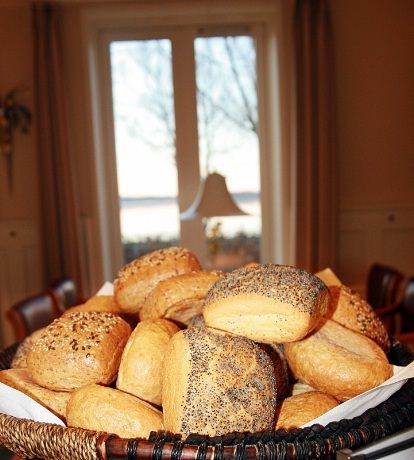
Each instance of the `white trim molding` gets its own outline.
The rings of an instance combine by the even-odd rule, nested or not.
[[[99,248],[101,255],[97,259],[102,266],[99,274],[92,274],[91,279],[111,280],[122,263],[122,248],[120,242],[119,209],[115,168],[115,145],[112,124],[112,104],[109,92],[109,66],[104,49],[109,36],[153,33],[155,29],[179,27],[189,30],[202,26],[249,26],[260,43],[257,59],[262,79],[259,83],[261,159],[262,239],[261,262],[294,263],[294,207],[292,203],[292,167],[290,143],[290,130],[291,108],[290,102],[291,86],[289,55],[289,40],[283,35],[291,33],[283,29],[282,24],[285,13],[281,2],[273,0],[215,2],[204,1],[167,1],[78,5],[82,29],[81,44],[84,55],[84,83],[89,100],[85,105],[86,110],[84,114],[89,146],[93,151],[96,191],[96,204],[99,211],[89,226],[96,229],[93,254]],[[183,196],[179,206],[184,209],[188,204],[190,195],[195,196],[198,179],[190,175],[187,197]],[[193,229],[183,230],[184,239],[191,245],[191,240],[184,235],[194,235]],[[95,271],[100,270],[95,262],[90,268]]]

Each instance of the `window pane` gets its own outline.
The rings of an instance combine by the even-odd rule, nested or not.
[[[259,262],[261,224],[260,211],[260,162],[259,158],[256,59],[255,43],[253,38],[248,36],[196,38],[195,42],[198,126],[201,176],[206,177],[209,173],[217,172],[224,176],[229,190],[241,209],[247,212],[250,216],[210,218],[207,226],[208,249],[211,257],[211,265],[217,268],[231,269],[253,260]]]
[[[110,43],[110,51],[118,182],[120,206],[121,234],[124,247],[125,263],[149,251],[176,243],[179,237],[179,214],[177,200],[177,174],[175,160],[175,127],[173,101],[171,44],[169,40],[158,40],[120,41]]]

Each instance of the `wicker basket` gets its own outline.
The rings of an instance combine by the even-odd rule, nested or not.
[[[261,433],[235,433],[222,437],[211,437],[191,435],[183,441],[179,436],[166,433],[151,433],[149,440],[135,439],[123,439],[110,434],[29,421],[0,414],[0,443],[25,458],[60,459],[129,459],[180,460],[263,459],[275,460],[284,459],[335,458],[337,450],[346,448],[355,449],[414,425],[414,379],[410,379],[401,389],[386,401],[357,417],[330,423],[326,426],[316,425],[302,429]],[[414,356],[398,342],[394,340],[389,357],[391,363],[405,366],[414,360]],[[0,369],[7,369],[18,346],[13,346],[0,352]]]

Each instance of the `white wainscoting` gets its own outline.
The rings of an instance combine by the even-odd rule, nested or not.
[[[27,296],[34,294],[40,291],[42,286],[41,259],[41,253],[39,245],[39,234],[37,221],[31,220],[15,220],[11,221],[0,221],[0,327],[1,331],[0,344],[2,348],[14,342],[14,337],[12,329],[8,321],[5,316],[5,312],[11,305]]]
[[[387,207],[385,208],[344,210],[340,212],[339,224],[338,275],[344,283],[353,287],[360,292],[364,292],[367,275],[370,265],[377,262],[393,266],[409,276],[414,275],[414,208]]]

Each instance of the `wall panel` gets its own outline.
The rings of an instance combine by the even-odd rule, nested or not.
[[[343,282],[354,287],[359,291],[363,291],[368,271],[371,265],[377,262],[393,266],[409,276],[414,275],[414,208],[397,209],[385,208],[377,208],[373,209],[358,209],[342,211],[340,215],[339,246],[338,250],[339,256],[339,264],[338,275]]]
[[[0,255],[1,259],[0,270],[0,304],[1,346],[6,346],[12,343],[14,340],[12,329],[5,315],[6,310],[14,303],[28,296],[36,293],[40,291],[42,286],[42,276],[38,229],[36,221],[30,220],[14,220],[10,221],[0,221]]]

